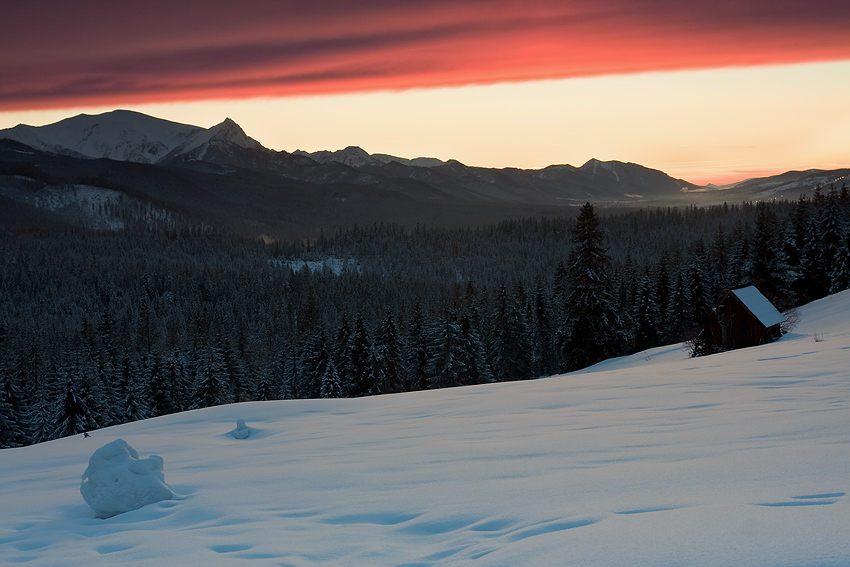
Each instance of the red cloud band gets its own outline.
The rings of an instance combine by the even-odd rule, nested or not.
[[[662,70],[850,59],[850,3],[843,0],[780,0],[684,2],[668,0],[468,1],[427,0],[412,4],[380,0],[300,2],[260,1],[237,5],[219,0],[203,3],[151,0],[143,3],[119,3],[106,10],[97,2],[22,2],[7,8],[0,43],[0,109],[10,110],[96,104],[286,95],[470,84]]]

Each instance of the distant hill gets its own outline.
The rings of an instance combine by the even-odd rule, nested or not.
[[[29,192],[82,185],[116,191],[137,203],[176,215],[187,215],[227,230],[278,237],[308,237],[337,227],[382,222],[404,225],[459,226],[492,222],[509,217],[563,213],[589,200],[602,207],[663,206],[773,196],[784,187],[810,188],[817,178],[825,182],[847,176],[847,170],[819,173],[820,177],[756,180],[721,189],[702,187],[637,164],[593,159],[581,166],[554,165],[538,170],[480,168],[433,158],[408,159],[382,154],[370,154],[357,147],[311,153],[272,151],[250,137],[230,118],[209,129],[163,120],[132,111],[118,110],[94,116],[84,114],[41,127],[21,125],[0,131],[0,195],[27,209],[43,208],[43,200],[21,192],[24,184]],[[109,219],[86,220],[85,204],[74,209],[70,200],[63,197],[64,207],[50,209],[50,222],[116,225]],[[39,211],[20,212],[31,227]]]

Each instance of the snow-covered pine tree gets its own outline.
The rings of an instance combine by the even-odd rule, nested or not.
[[[297,389],[300,398],[315,398],[319,397],[324,374],[331,359],[325,334],[324,326],[318,326],[313,332],[309,339],[305,344],[299,357]]]
[[[341,386],[337,369],[332,359],[329,359],[321,380],[320,397],[325,399],[332,398],[338,398],[343,397],[342,387]]]
[[[729,244],[726,237],[726,231],[723,224],[720,222],[712,240],[709,252],[709,264],[712,277],[712,285],[715,295],[720,295],[726,292],[729,288],[728,278],[729,248]]]
[[[486,348],[470,314],[463,312],[460,316],[458,322],[460,330],[460,352],[462,373],[459,378],[461,384],[468,385],[492,382],[492,375],[487,362]]]
[[[355,320],[346,351],[346,376],[349,382],[343,386],[349,396],[355,397],[373,395],[376,391],[375,379],[370,362],[371,341],[362,316],[358,314]]]
[[[151,412],[153,416],[160,416],[169,414],[177,411],[173,398],[172,388],[165,371],[165,365],[161,363],[157,355],[153,354],[148,357],[146,365],[146,372],[149,381],[148,390],[151,394]]]
[[[81,371],[79,357],[79,351],[73,351],[68,354],[62,373],[64,380],[64,394],[55,423],[54,433],[51,438],[60,438],[98,429],[99,425],[95,417],[93,409],[88,405],[91,400],[91,392]]]
[[[798,200],[794,202],[793,206],[789,214],[782,244],[782,249],[787,267],[785,280],[794,297],[798,302],[802,296],[801,291],[802,265],[803,261],[802,257],[809,228],[810,204],[806,196],[802,193]]]
[[[659,332],[658,328],[659,310],[654,293],[653,284],[649,275],[648,267],[644,274],[639,280],[638,284],[637,297],[633,319],[635,327],[634,334],[634,351],[640,351],[659,345]]]
[[[129,351],[125,351],[121,363],[118,389],[119,403],[119,415],[122,423],[137,421],[153,417],[153,412],[149,405],[150,396],[147,390],[143,375],[144,369],[139,367],[139,362]]]
[[[830,278],[831,282],[830,293],[836,293],[850,288],[850,230],[843,235],[840,245],[836,252],[834,267],[830,273]]]
[[[562,333],[561,356],[561,370],[568,371],[585,367],[610,357],[622,354],[626,343],[621,319],[612,296],[608,272],[610,261],[604,242],[604,236],[599,220],[591,204],[587,202],[580,210],[572,235],[573,248],[569,264],[570,288],[567,300],[567,312]]]
[[[538,282],[534,300],[534,313],[531,337],[532,347],[532,355],[531,360],[533,376],[548,376],[558,372],[558,356],[555,338],[556,334],[554,324],[552,320],[552,311],[551,306],[547,299],[542,283]]]
[[[230,399],[226,392],[228,377],[223,355],[216,346],[208,346],[201,351],[202,358],[196,363],[197,373],[193,389],[193,402],[189,409],[195,409],[225,404]]]
[[[801,254],[801,274],[797,282],[797,298],[800,303],[806,303],[826,296],[829,292],[830,280],[824,260],[819,227],[816,218],[811,218],[809,224]]]
[[[19,391],[11,373],[7,372],[2,360],[0,360],[0,449],[23,446],[27,443],[25,421],[26,409]]]
[[[428,347],[428,340],[425,327],[425,321],[421,306],[417,304],[414,310],[408,329],[405,351],[407,361],[405,387],[405,391],[423,390],[428,388],[429,383],[428,366],[429,362]]]
[[[50,391],[49,380],[43,379],[33,393],[26,418],[28,426],[28,435],[30,443],[39,443],[52,439],[55,432],[56,425],[55,420],[58,413],[58,409],[55,401],[55,397]]]
[[[462,385],[466,370],[463,366],[463,357],[461,331],[460,326],[455,319],[454,314],[447,312],[438,324],[434,326],[429,339],[427,372],[429,377],[429,388],[436,389],[441,388],[454,387]]]
[[[386,307],[385,316],[378,330],[372,350],[372,370],[375,377],[377,392],[382,394],[401,392],[403,388],[404,362],[401,341],[395,323],[391,307]]]
[[[840,254],[846,232],[846,223],[838,192],[833,184],[825,198],[823,205],[818,212],[818,218],[822,255],[825,269],[830,280],[829,290],[841,287],[832,277],[833,272],[840,261]]]
[[[697,329],[701,327],[702,323],[714,301],[714,293],[708,285],[710,280],[707,276],[708,268],[706,261],[706,250],[702,240],[697,240],[692,246],[689,252],[689,261],[686,270],[686,278],[688,302],[686,314],[685,328],[689,335],[694,336]]]
[[[749,275],[751,271],[751,254],[750,250],[751,232],[749,224],[739,222],[733,230],[730,240],[733,244],[729,260],[729,266],[727,274],[727,281],[730,288],[738,288],[749,284]]]
[[[265,401],[279,399],[280,383],[279,377],[276,375],[277,367],[273,359],[269,363],[264,366],[259,372],[256,382],[256,386],[254,394],[254,399],[258,401]]]
[[[670,306],[672,298],[672,289],[668,265],[669,259],[666,254],[662,254],[657,266],[654,279],[655,291],[654,293],[658,309],[658,319],[659,341],[663,343],[672,342],[671,321],[671,310]]]
[[[351,378],[348,374],[348,347],[352,331],[347,314],[343,311],[330,350],[330,354],[334,361],[337,369],[344,394],[346,393],[351,382]]]
[[[297,368],[295,352],[295,345],[287,346],[281,349],[276,358],[276,371],[280,373],[281,381],[280,399],[297,399]]]
[[[757,204],[757,214],[753,236],[750,281],[764,296],[780,309],[790,308],[792,304],[792,293],[786,284],[788,269],[781,250],[781,234],[776,216],[766,202],[762,201]]]
[[[225,369],[227,378],[227,386],[226,390],[227,396],[225,403],[245,401],[247,396],[245,385],[247,373],[242,359],[237,354],[233,346],[232,342],[222,329],[217,336],[217,348],[222,354]]]
[[[185,359],[183,355],[175,348],[165,361],[162,372],[165,384],[171,393],[172,406],[175,411],[184,411],[191,406],[191,386],[188,380],[184,365]]]
[[[521,287],[516,288],[513,297],[509,296],[505,286],[501,284],[496,294],[496,304],[491,323],[491,338],[489,348],[489,364],[493,377],[497,381],[510,381],[527,379],[532,377],[531,363],[531,344],[528,326],[525,319],[524,294]]]

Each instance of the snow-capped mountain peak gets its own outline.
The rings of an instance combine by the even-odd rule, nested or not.
[[[155,118],[136,112],[124,110],[117,110],[112,112],[96,115],[81,114],[55,123],[39,127],[22,125],[0,132],[0,137],[12,139],[41,150],[77,157],[102,158],[143,163],[157,163],[176,147],[205,129]]]
[[[232,119],[226,118],[223,122],[208,129],[203,129],[194,134],[181,144],[170,151],[161,161],[164,161],[181,157],[203,161],[214,150],[227,152],[228,146],[253,150],[268,151],[260,143],[246,135],[243,129]]]
[[[210,145],[220,148],[231,145],[241,148],[264,150],[263,146],[245,134],[241,127],[229,118],[219,124],[208,129],[164,120],[129,110],[117,110],[99,115],[83,114],[41,127],[21,125],[0,132],[0,137],[15,140],[41,150],[76,157],[101,158],[142,163],[159,163],[188,152],[205,154]],[[202,155],[194,155],[194,159],[203,159]]]

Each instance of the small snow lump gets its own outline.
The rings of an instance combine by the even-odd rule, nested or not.
[[[251,433],[251,428],[246,425],[244,419],[238,419],[236,429],[232,430],[230,433],[234,438],[239,439],[245,439],[249,437]]]
[[[174,494],[164,480],[163,461],[161,457],[154,455],[140,460],[138,452],[122,439],[117,439],[100,448],[91,456],[88,467],[83,474],[80,489],[81,495],[86,502],[96,513],[99,518],[106,518],[125,512],[137,509],[149,504],[173,498]]]

